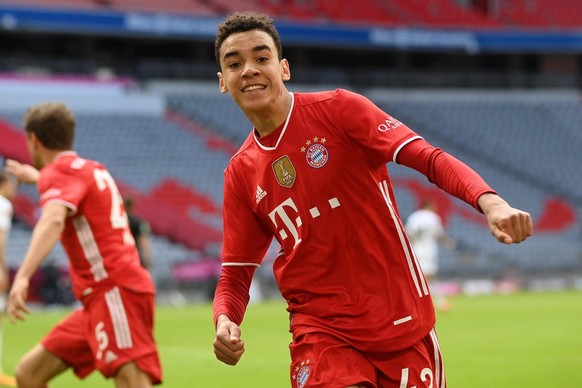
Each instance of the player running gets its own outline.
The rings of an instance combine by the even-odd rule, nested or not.
[[[529,213],[512,208],[471,169],[445,152],[432,146],[405,125],[381,110],[363,96],[342,89],[317,93],[289,93],[283,83],[291,78],[289,63],[282,56],[280,38],[270,17],[257,13],[236,13],[219,24],[214,53],[221,69],[218,75],[220,92],[229,94],[255,128],[225,169],[223,266],[214,301],[216,332],[214,348],[217,359],[235,365],[245,351],[240,327],[248,300],[248,292],[253,274],[274,236],[282,246],[273,268],[281,292],[288,304],[292,337],[290,378],[293,387],[445,387],[445,374],[434,328],[435,314],[427,283],[413,254],[396,206],[386,163],[396,162],[419,171],[440,187],[484,213],[494,236],[504,244],[521,243],[533,232]]]
[[[75,131],[75,119],[68,107],[60,103],[45,103],[30,108],[25,117],[27,143],[36,169],[13,161],[8,162],[7,169],[25,182],[37,182],[43,212],[34,228],[31,241],[22,264],[16,275],[9,295],[8,312],[12,322],[23,319],[29,312],[26,302],[31,277],[60,238],[69,258],[74,293],[83,307],[71,313],[22,358],[16,370],[17,385],[29,388],[43,387],[56,376],[71,367],[81,379],[97,368],[106,378],[113,378],[117,387],[140,388],[162,383],[161,367],[153,334],[155,293],[153,282],[148,271],[141,266],[135,244],[128,227],[128,221],[118,189],[109,172],[98,162],[82,158],[72,150]]]

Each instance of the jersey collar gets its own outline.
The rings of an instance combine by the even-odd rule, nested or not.
[[[262,149],[266,151],[271,151],[276,150],[278,146],[285,133],[292,113],[294,106],[294,94],[290,92],[291,98],[291,105],[282,130],[274,146],[273,147],[269,147],[265,146],[258,140],[255,130],[253,130],[253,137],[256,144]]]
[[[70,150],[66,151],[64,151],[57,154],[54,160],[55,161],[61,158],[68,156],[78,156],[77,152]]]

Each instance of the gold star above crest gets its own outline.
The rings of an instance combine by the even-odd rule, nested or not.
[[[323,144],[327,141],[326,138],[321,138],[321,143]]]
[[[306,147],[302,146],[304,147],[301,147],[300,151],[301,149],[301,152],[305,152],[306,151]]]
[[[318,142],[319,139],[316,135],[313,139],[314,142]]]
[[[305,364],[309,364],[310,362],[310,361],[308,358],[305,362]]]
[[[305,361],[302,361],[301,364],[301,366],[304,366],[305,365]]]
[[[311,145],[311,140],[307,140],[306,143],[307,145]]]
[[[292,376],[293,381],[294,380],[296,379],[296,375],[294,373]]]
[[[295,367],[295,368],[296,373],[299,369],[299,367]]]

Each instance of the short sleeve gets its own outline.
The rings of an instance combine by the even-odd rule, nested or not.
[[[88,183],[81,172],[77,170],[74,171],[68,167],[59,165],[51,168],[41,170],[41,174],[39,179],[38,186],[41,208],[47,204],[53,202],[58,202],[70,209],[71,211],[76,212],[88,189]]]

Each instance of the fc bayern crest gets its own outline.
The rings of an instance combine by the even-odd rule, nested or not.
[[[311,145],[306,152],[306,160],[308,164],[312,167],[316,168],[320,168],[324,166],[327,162],[329,158],[329,154],[327,148],[321,144],[317,143]]]
[[[311,370],[310,366],[306,365],[302,366],[297,373],[296,378],[296,382],[297,388],[303,388],[306,384],[310,375]]]

